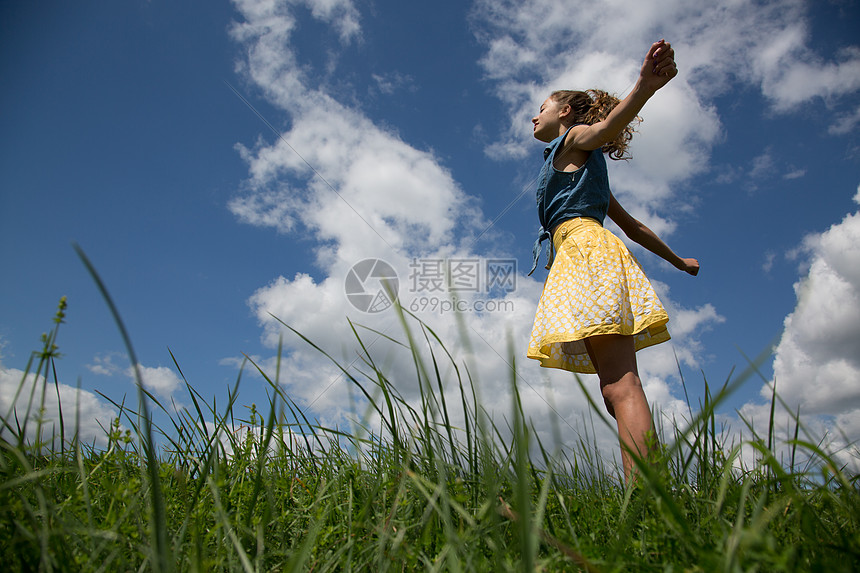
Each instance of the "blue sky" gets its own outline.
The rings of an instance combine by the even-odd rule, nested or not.
[[[344,295],[344,280],[351,266],[366,258],[381,258],[397,270],[401,302],[426,307],[420,314],[464,361],[478,366],[485,406],[500,416],[509,412],[507,338],[516,347],[518,375],[530,389],[523,397],[541,431],[551,431],[547,404],[552,401],[566,442],[575,439],[586,403],[567,374],[544,371],[523,356],[545,270],[526,278],[537,224],[532,187],[543,149],[531,137],[530,117],[552,89],[598,87],[624,95],[650,42],[665,36],[676,48],[680,75],[646,105],[630,163],[612,162],[610,179],[621,204],[661,234],[679,254],[701,260],[700,277],[687,277],[648,253],[634,249],[670,311],[673,342],[639,354],[648,397],[669,417],[686,414],[675,354],[694,400],[702,394],[703,375],[715,386],[775,342],[780,346],[761,367],[791,405],[800,405],[812,433],[842,428],[849,440],[860,438],[860,252],[857,247],[860,170],[860,46],[856,37],[860,16],[857,2],[743,2],[619,1],[608,11],[597,2],[365,2],[346,0],[247,2],[6,2],[0,9],[0,135],[0,403],[6,411],[26,360],[48,328],[60,295],[69,297],[68,317],[60,332],[58,373],[69,393],[79,380],[94,420],[112,411],[94,390],[116,399],[135,393],[121,339],[100,295],[71,246],[78,243],[101,274],[131,334],[147,383],[160,397],[188,404],[167,348],[174,353],[188,379],[202,395],[224,397],[243,353],[271,368],[281,331],[271,312],[348,363],[356,357],[346,317],[398,337],[394,313],[361,313]],[[448,292],[410,292],[410,262],[484,261],[517,260],[515,291],[461,293],[471,305],[464,314],[473,343],[470,353],[460,341],[454,314],[431,309],[432,297],[448,300]],[[285,390],[322,421],[337,424],[352,416],[347,388],[334,370],[292,335],[285,335]],[[753,378],[725,404],[724,419],[740,430],[736,410],[757,421],[766,411],[762,378]],[[367,335],[401,381],[405,397],[418,396],[404,355]],[[240,403],[264,402],[263,382],[249,375],[241,388]],[[490,301],[496,310],[477,312],[472,306]]]

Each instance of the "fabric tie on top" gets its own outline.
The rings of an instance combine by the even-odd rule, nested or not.
[[[538,237],[533,246],[533,266],[527,276],[531,276],[536,269],[540,256],[540,249],[542,241],[549,239],[549,241],[546,247],[547,269],[549,269],[552,263],[553,256],[552,243],[552,238],[549,232],[541,226],[538,233]]]

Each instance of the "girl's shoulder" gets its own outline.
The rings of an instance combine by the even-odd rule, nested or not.
[[[544,159],[547,159],[552,151],[560,147],[564,147],[570,142],[569,136],[574,129],[580,126],[588,126],[584,123],[578,123],[569,127],[565,132],[554,139],[547,144],[544,150]]]

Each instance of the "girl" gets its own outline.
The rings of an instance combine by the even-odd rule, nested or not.
[[[534,252],[536,266],[542,240],[551,239],[547,246],[549,272],[537,310],[527,355],[545,366],[598,375],[606,409],[617,421],[625,479],[629,484],[635,467],[630,453],[646,456],[652,432],[651,414],[638,374],[635,351],[668,340],[667,314],[635,258],[617,237],[601,226],[607,214],[629,238],[691,275],[697,275],[699,266],[697,259],[679,257],[646,226],[629,215],[616,200],[609,189],[604,152],[614,159],[624,159],[633,130],[631,124],[647,100],[678,73],[670,44],[661,39],[650,47],[633,90],[622,102],[597,89],[586,92],[557,91],[545,100],[533,122],[535,139],[548,143],[544,153],[545,162],[538,181],[537,199],[541,230]]]

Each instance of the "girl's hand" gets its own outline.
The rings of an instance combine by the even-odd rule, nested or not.
[[[674,60],[674,51],[669,43],[662,39],[651,46],[640,71],[640,81],[643,87],[655,91],[667,84],[670,80],[676,76],[678,72],[676,64]]]
[[[699,263],[697,259],[691,258],[681,258],[682,266],[678,268],[684,271],[693,276],[697,276],[699,269]]]

